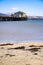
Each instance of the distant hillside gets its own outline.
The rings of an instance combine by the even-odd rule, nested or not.
[[[8,14],[0,13],[0,16],[10,16]]]

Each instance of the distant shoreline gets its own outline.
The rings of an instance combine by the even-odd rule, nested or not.
[[[0,13],[0,21],[19,21],[32,20],[43,20],[43,16],[27,16],[25,12],[19,11],[14,13],[13,13],[9,15],[8,14]]]
[[[35,18],[23,17],[14,17],[4,16],[0,16],[0,21],[21,21],[32,20],[43,20],[43,18]]]

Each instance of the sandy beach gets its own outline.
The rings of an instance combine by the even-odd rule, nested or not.
[[[43,65],[43,42],[19,42],[17,43],[0,43],[0,65]]]

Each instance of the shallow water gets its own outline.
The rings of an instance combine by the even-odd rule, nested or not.
[[[34,42],[43,42],[43,20],[30,20],[26,21],[3,21],[5,22],[0,21],[0,42],[31,42],[29,41]]]

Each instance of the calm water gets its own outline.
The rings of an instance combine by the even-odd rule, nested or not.
[[[1,20],[0,25],[0,42],[25,42],[32,41],[30,42],[34,41],[38,42],[36,41],[40,42],[38,41],[42,42],[43,40],[43,20],[30,20],[26,21],[11,21],[7,22],[9,21],[4,22],[6,21],[2,22]]]

